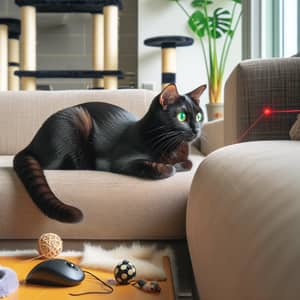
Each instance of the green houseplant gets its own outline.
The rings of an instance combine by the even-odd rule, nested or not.
[[[191,1],[191,5],[195,10],[190,14],[183,4],[181,0],[168,0],[175,2],[182,10],[188,18],[188,25],[189,27],[199,39],[202,52],[204,59],[209,88],[209,105],[216,108],[217,107],[222,106],[222,92],[224,72],[233,38],[237,30],[238,24],[240,23],[242,11],[238,6],[241,6],[241,0],[227,0],[227,2],[231,2],[232,4],[231,10],[219,7],[214,9],[210,15],[209,10],[209,6],[215,2],[212,0],[195,0]],[[222,113],[210,113],[208,110],[209,119],[221,117]],[[221,43],[220,47],[217,43]]]

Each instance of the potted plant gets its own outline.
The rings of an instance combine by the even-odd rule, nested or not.
[[[219,7],[213,10],[211,15],[209,12],[209,6],[215,2],[212,0],[195,0],[191,1],[191,5],[195,10],[190,14],[183,4],[181,0],[169,0],[174,2],[180,7],[187,17],[189,28],[195,33],[199,40],[204,59],[209,88],[209,104],[207,104],[208,120],[223,117],[223,111],[222,92],[224,71],[225,69],[233,38],[241,19],[242,10],[237,6],[241,6],[241,0],[226,0],[233,3],[232,4],[231,10]],[[222,43],[221,47],[217,47],[218,40]]]

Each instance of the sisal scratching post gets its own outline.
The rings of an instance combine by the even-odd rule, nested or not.
[[[6,91],[8,88],[8,26],[4,24],[0,24],[0,91]]]
[[[162,48],[162,74],[176,74],[176,49],[175,47],[169,48],[170,47],[166,48]],[[171,82],[169,82],[164,83],[164,81],[171,81],[173,80],[169,80],[165,79],[167,80],[162,80],[162,88],[163,88]],[[175,77],[174,79],[174,84],[175,82]]]
[[[20,24],[20,20],[15,18],[0,18],[1,34],[1,44],[0,48],[1,64],[1,72],[0,70],[1,78],[1,90],[19,90],[19,78],[13,73],[19,69],[19,48]]]
[[[143,42],[147,46],[156,47],[160,47],[162,52],[161,56],[162,64],[162,88],[171,83],[176,83],[176,47],[184,47],[189,46],[193,44],[193,39],[189,37],[183,36],[158,36],[160,37],[155,37],[147,39]]]
[[[114,71],[118,70],[118,30],[119,14],[119,10],[118,6],[113,5],[104,6],[104,71]],[[113,75],[104,75],[104,89],[118,89],[118,77]]]
[[[19,77],[14,72],[19,70],[20,62],[20,45],[19,40],[21,32],[21,23],[19,19],[12,18],[8,18],[7,20],[8,26],[8,89],[14,91],[18,91],[20,86],[20,81]]]
[[[36,71],[36,8],[32,6],[21,6],[21,18],[22,22],[21,35],[21,45],[22,49],[21,62],[21,66],[22,70],[27,71]],[[23,90],[36,90],[36,79],[33,77],[22,77],[21,81],[21,85]]]
[[[104,18],[103,14],[94,14],[92,15],[93,25],[93,69],[95,71],[103,71],[104,69]],[[104,82],[102,78],[95,78],[93,81],[93,87],[96,88],[103,88],[104,86]]]
[[[9,38],[8,45],[9,43],[9,51],[8,60],[9,64],[8,69],[8,89],[14,91],[18,91],[20,82],[19,77],[14,74],[14,72],[19,70],[20,56],[19,52],[20,50],[19,44],[19,40],[14,38]]]

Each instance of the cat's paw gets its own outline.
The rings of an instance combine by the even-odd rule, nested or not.
[[[191,170],[193,165],[192,161],[188,160],[185,160],[185,161],[178,163],[177,163],[173,166],[175,167],[177,172],[187,171]]]
[[[173,176],[176,172],[176,170],[174,166],[170,164],[159,163],[153,162],[147,162],[147,165],[150,166],[151,170],[151,174],[150,177],[152,177],[154,179],[160,179],[167,178]]]
[[[169,164],[157,163],[157,168],[156,166],[158,173],[159,179],[167,178],[172,176],[176,173],[176,169],[173,165]]]

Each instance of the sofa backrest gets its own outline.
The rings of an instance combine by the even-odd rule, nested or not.
[[[108,90],[76,90],[72,91],[37,91],[31,92],[27,91],[13,92],[0,92],[0,155],[12,155],[23,149],[31,140],[43,122],[53,113],[64,108],[81,103],[100,101],[111,103],[122,107],[140,117],[144,115],[148,108],[155,94],[154,92],[145,90],[116,90],[112,91]]]
[[[251,60],[244,61],[238,64],[229,77],[225,85],[224,104],[224,125],[225,143],[226,145],[241,141],[241,142],[259,140],[284,140],[289,139],[289,131],[297,116],[297,112],[293,113],[277,113],[271,114],[266,118],[262,113],[264,108],[269,107],[275,111],[300,110],[300,57],[294,57],[292,58],[282,58]]]

